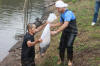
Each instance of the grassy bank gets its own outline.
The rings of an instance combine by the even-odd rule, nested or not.
[[[74,66],[100,66],[100,18],[98,21],[96,25],[97,26],[92,27],[91,24],[93,18],[94,8],[94,4],[95,4],[94,0],[79,0],[81,1],[77,0],[78,1],[72,0],[74,1],[71,1],[75,3],[71,3],[69,6],[69,9],[73,11],[75,14],[77,18],[77,21],[79,32],[74,44]],[[36,64],[39,66],[62,66],[60,65],[55,64],[57,63],[59,57],[58,52],[59,54],[58,48],[57,50],[59,43],[60,39],[60,35],[62,34],[60,34],[56,36],[52,36],[52,38],[51,45],[47,51],[46,56],[43,58],[41,59],[43,59],[40,64]],[[69,1],[64,1],[67,2]],[[66,64],[65,66],[67,66]]]

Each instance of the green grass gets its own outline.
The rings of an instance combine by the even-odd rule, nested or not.
[[[81,44],[77,47],[75,47],[75,50],[81,51],[85,49],[89,48],[88,45]]]
[[[68,3],[69,2],[75,3],[80,0],[65,0],[63,1]]]

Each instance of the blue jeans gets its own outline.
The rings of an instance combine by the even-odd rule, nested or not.
[[[100,2],[96,2],[95,7],[94,15],[93,22],[97,23],[95,22],[97,22],[98,14],[100,6]]]

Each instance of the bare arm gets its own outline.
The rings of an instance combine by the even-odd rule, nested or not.
[[[60,27],[59,28],[59,29],[55,31],[51,31],[51,35],[54,35],[60,32],[66,28],[67,27],[68,27],[69,22],[64,22],[64,24]]]
[[[47,23],[44,24],[38,27],[35,31],[36,32],[38,32],[42,30],[47,24]]]
[[[57,31],[57,33],[62,32],[60,31],[64,30],[67,26],[68,28],[69,22],[64,22],[64,24],[60,27],[59,28]]]
[[[29,47],[34,46],[38,43],[42,41],[40,38],[39,40],[33,41],[35,42],[27,41],[27,46]]]
[[[60,26],[64,23],[59,23],[61,22],[54,24],[50,24],[51,27],[55,27]]]

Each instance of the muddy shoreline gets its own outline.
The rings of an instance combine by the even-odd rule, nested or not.
[[[2,60],[4,61],[0,62],[0,66],[21,66],[21,47],[23,39],[23,35],[19,35],[14,37],[18,40],[17,42],[9,51],[9,53],[5,59],[4,59]],[[42,23],[45,22],[45,21],[47,18],[50,12],[54,12],[55,11],[53,5],[54,7],[54,4],[55,0],[44,0],[44,7],[45,9],[43,14],[41,18],[40,19],[40,20]],[[37,49],[36,54],[36,60],[37,58],[38,53],[39,54],[38,50],[38,46],[36,46],[36,51]],[[34,37],[38,38],[41,32],[40,32]]]

